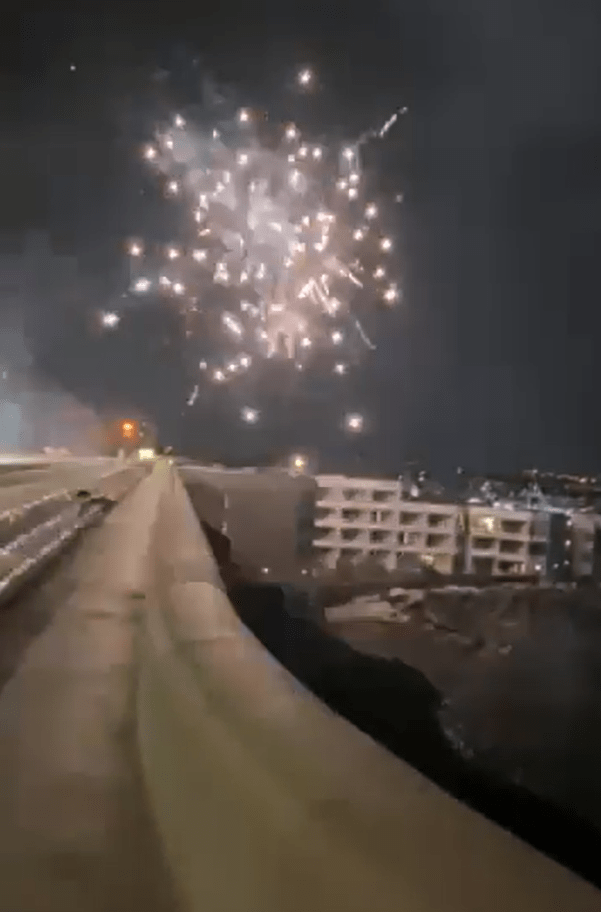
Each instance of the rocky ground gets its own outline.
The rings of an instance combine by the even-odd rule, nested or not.
[[[601,595],[597,590],[515,589],[502,587],[477,593],[433,592],[401,613],[401,622],[355,621],[328,624],[330,630],[363,653],[400,659],[421,670],[444,694],[443,725],[464,752],[475,755],[479,761],[521,783],[533,791],[587,817],[601,829],[601,780],[597,772],[601,763]]]

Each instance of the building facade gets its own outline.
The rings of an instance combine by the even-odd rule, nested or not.
[[[316,534],[314,545],[321,555],[324,566],[333,570],[341,559],[356,562],[369,558],[377,559],[387,570],[395,570],[419,560],[442,573],[455,572],[460,551],[459,521],[460,513],[455,503],[429,503],[404,497],[402,480],[354,478],[335,475],[317,476],[318,492],[315,522]]]
[[[331,570],[346,561],[355,564],[372,559],[390,571],[423,564],[444,574],[464,572],[481,576],[534,575],[560,582],[593,575],[595,533],[601,526],[601,516],[591,511],[553,507],[546,503],[527,504],[514,501],[493,503],[449,501],[439,497],[428,499],[418,496],[400,479],[351,478],[339,475],[319,475],[317,479],[317,493],[314,546],[321,564]]]

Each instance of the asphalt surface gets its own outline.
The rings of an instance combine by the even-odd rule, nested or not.
[[[147,803],[137,755],[134,700],[137,680],[136,642],[146,582],[145,551],[129,518],[134,506],[135,491],[106,517],[100,526],[88,530],[35,585],[0,610],[0,912],[128,912],[138,908],[154,912],[173,912],[178,906]],[[42,485],[92,486],[106,470],[106,465],[52,468]],[[31,492],[31,485],[19,483],[14,492]]]

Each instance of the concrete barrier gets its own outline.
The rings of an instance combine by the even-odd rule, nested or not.
[[[323,706],[274,660],[241,623],[227,600],[208,546],[177,476],[162,463],[153,476],[163,489],[154,543],[155,603],[149,607],[142,646],[138,710],[140,750],[151,801],[185,908],[194,912],[364,912],[368,910],[424,912],[480,912],[484,909],[532,912],[561,909],[592,912],[601,908],[599,891],[440,791],[429,781]]]

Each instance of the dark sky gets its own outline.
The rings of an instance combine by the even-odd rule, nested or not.
[[[8,18],[3,76],[10,104],[10,124],[3,139],[12,183],[5,190],[1,227],[14,239],[31,227],[49,229],[58,247],[79,256],[88,294],[104,302],[119,291],[121,244],[149,214],[139,194],[140,180],[134,150],[158,101],[155,73],[163,67],[188,91],[192,59],[200,57],[202,69],[241,93],[277,105],[282,83],[294,63],[313,63],[324,82],[324,92],[312,116],[333,131],[359,131],[380,122],[400,103],[411,107],[401,135],[383,155],[384,174],[405,190],[400,250],[405,299],[362,378],[362,396],[372,429],[360,446],[372,464],[393,471],[403,459],[421,458],[440,474],[459,464],[478,470],[509,470],[526,465],[569,470],[598,470],[601,458],[598,406],[601,372],[597,357],[601,336],[599,257],[601,246],[601,91],[597,51],[601,43],[601,8],[596,0],[392,0],[376,3],[333,2],[189,4],[158,2],[28,4]],[[180,413],[187,385],[176,352],[160,349],[161,331],[149,323],[109,343],[89,333],[85,308],[73,302],[37,302],[36,358],[72,391],[98,406],[130,401],[152,413],[176,442],[190,450],[207,439],[207,414]]]

